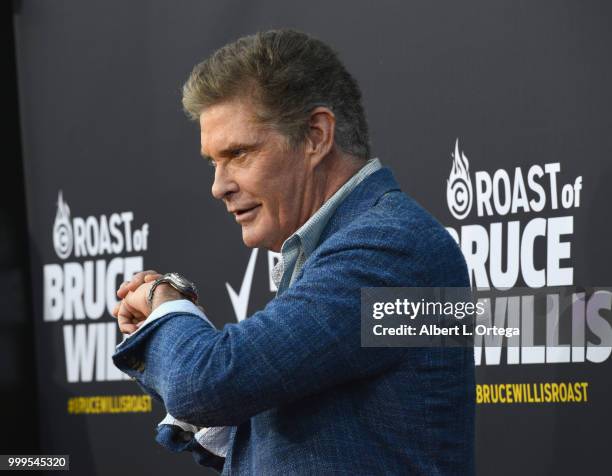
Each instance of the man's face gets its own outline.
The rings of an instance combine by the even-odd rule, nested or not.
[[[275,130],[257,123],[255,119],[255,107],[250,100],[236,99],[206,108],[200,116],[202,154],[215,165],[215,178],[212,188],[212,196],[223,201],[242,228],[242,238],[247,247],[264,247],[278,252],[282,244],[306,219],[308,184],[311,175],[307,161],[300,150],[290,150],[285,137]]]

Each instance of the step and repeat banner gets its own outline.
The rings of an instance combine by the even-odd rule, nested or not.
[[[275,296],[270,273],[277,254],[243,246],[239,225],[211,195],[213,171],[199,156],[199,130],[181,112],[180,89],[194,64],[224,44],[243,35],[276,27],[299,28],[332,44],[362,86],[375,155],[394,172],[403,189],[437,217],[461,245],[475,287],[494,290],[522,289],[519,297],[492,302],[494,324],[521,329],[505,349],[497,345],[499,336],[476,337],[478,474],[600,474],[607,467],[612,426],[612,321],[610,292],[588,292],[594,287],[611,286],[612,124],[612,68],[609,58],[611,6],[604,2],[306,2],[24,1],[14,4],[36,338],[31,347],[37,358],[40,424],[44,453],[69,454],[75,474],[209,474],[186,454],[172,455],[154,443],[155,427],[166,412],[112,365],[110,357],[121,338],[111,314],[117,285],[141,269],[180,272],[196,282],[209,317],[217,326],[245,319]],[[559,289],[573,289],[579,297],[567,319],[534,310],[529,293],[548,294],[548,301],[558,302]]]

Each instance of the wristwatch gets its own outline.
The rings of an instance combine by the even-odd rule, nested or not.
[[[185,297],[194,303],[196,303],[198,298],[198,293],[195,284],[185,278],[177,273],[167,273],[162,276],[153,282],[147,297],[147,301],[150,307],[152,307],[154,294],[156,287],[163,283],[168,284]]]

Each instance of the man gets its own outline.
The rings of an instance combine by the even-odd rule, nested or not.
[[[115,311],[122,332],[130,334],[114,356],[115,364],[166,406],[169,415],[160,426],[158,441],[171,449],[193,451],[198,461],[229,474],[275,475],[280,474],[471,474],[473,470],[474,366],[471,348],[366,348],[360,346],[360,287],[470,286],[465,263],[455,242],[438,222],[402,192],[389,169],[370,157],[367,127],[358,86],[331,49],[322,42],[296,31],[280,30],[244,37],[222,48],[194,69],[182,92],[185,110],[200,123],[202,155],[216,168],[212,196],[222,201],[241,227],[244,245],[280,251],[283,256],[275,270],[278,294],[267,306],[242,322],[215,329],[195,304],[194,289],[179,278],[163,277],[154,272],[139,273],[117,291],[121,300]]]

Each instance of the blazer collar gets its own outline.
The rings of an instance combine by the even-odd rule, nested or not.
[[[392,172],[389,168],[384,167],[364,179],[343,201],[338,207],[332,216],[321,234],[319,245],[338,230],[347,225],[360,215],[366,211],[378,201],[385,194],[392,191],[402,191]]]

